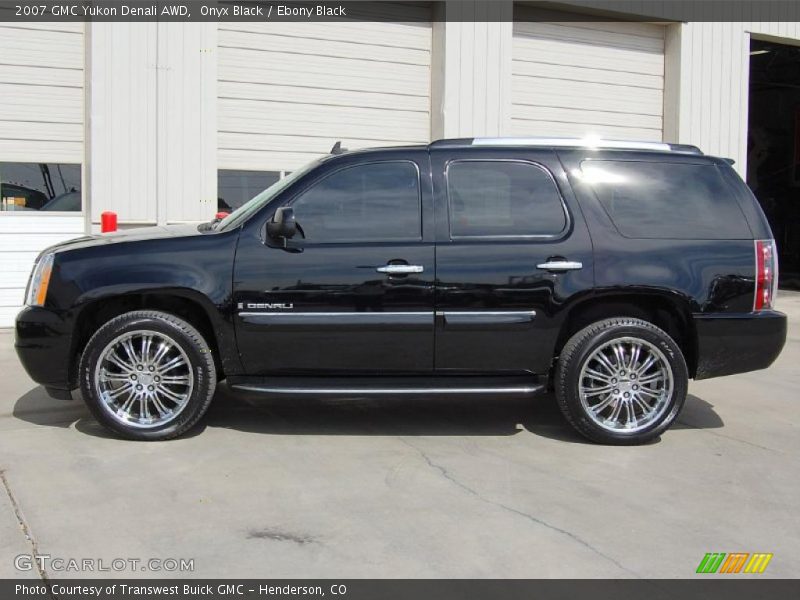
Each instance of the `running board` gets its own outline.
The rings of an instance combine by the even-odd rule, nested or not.
[[[362,396],[363,395],[407,395],[498,394],[533,394],[545,391],[545,385],[530,377],[466,377],[447,376],[443,377],[288,377],[232,377],[228,379],[228,384],[232,389],[265,394]]]

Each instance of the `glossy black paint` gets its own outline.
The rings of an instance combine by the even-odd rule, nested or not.
[[[437,317],[436,338],[436,369],[444,370],[482,372],[519,371],[547,373],[552,363],[555,344],[566,314],[561,308],[580,297],[589,294],[593,287],[593,262],[591,242],[586,224],[555,153],[550,149],[492,148],[466,148],[462,149],[432,149],[431,156],[436,205],[437,240],[436,261],[437,270],[436,311],[536,311],[535,319],[487,327],[477,318],[472,326],[462,321],[456,324]],[[448,195],[445,175],[448,163],[460,160],[488,160],[521,161],[544,167],[553,176],[561,194],[568,215],[566,231],[552,236],[521,238],[489,238],[451,239],[448,217]],[[583,269],[556,274],[539,269],[537,265],[557,257],[583,263]]]
[[[695,379],[702,379],[763,369],[769,367],[779,355],[785,343],[787,328],[787,320],[785,315],[776,311],[765,311],[746,315],[720,314],[697,315],[694,320],[697,331],[698,353],[699,357]]]
[[[207,317],[214,331],[225,372],[241,372],[230,307],[232,271],[238,231],[211,235],[200,232],[196,226],[171,226],[132,230],[109,235],[84,237],[54,246],[56,255],[45,307],[26,307],[16,318],[16,348],[24,366],[34,381],[56,388],[66,389],[75,386],[74,367],[79,348],[77,324],[108,302],[126,298],[173,297],[196,305]]]
[[[307,177],[299,181],[242,228],[234,273],[233,294],[237,311],[250,312],[247,305],[262,303],[292,305],[292,310],[270,310],[261,312],[285,312],[295,316],[260,318],[236,316],[237,340],[246,372],[252,375],[328,371],[396,372],[416,373],[433,371],[434,347],[433,328],[435,257],[431,185],[428,177],[421,177],[421,194],[422,232],[419,241],[376,243],[318,243],[295,236],[286,248],[265,236],[264,225],[278,208],[287,205],[317,182],[335,172],[353,165],[388,159],[414,162],[422,175],[430,171],[427,149],[401,149],[393,151],[345,155],[325,163]],[[423,273],[395,276],[378,273],[376,269],[390,264],[405,264],[423,267]],[[376,315],[365,318],[358,315]]]
[[[17,352],[31,377],[54,391],[73,388],[75,361],[88,334],[81,328],[89,316],[126,297],[145,307],[168,298],[189,303],[207,319],[225,376],[236,378],[302,375],[547,375],[572,317],[597,302],[619,298],[639,304],[666,303],[685,319],[698,378],[768,367],[784,345],[786,318],[778,312],[752,313],[755,271],[753,239],[771,238],[767,223],[747,188],[725,162],[711,157],[670,155],[670,160],[710,161],[723,172],[753,234],[750,239],[721,241],[632,239],[621,236],[594,195],[572,175],[585,156],[659,161],[663,153],[468,146],[456,143],[346,153],[324,161],[297,180],[242,225],[225,232],[189,226],[142,229],[114,235],[91,236],[57,246],[53,273],[45,307],[23,309],[17,320]],[[277,210],[331,172],[366,161],[411,160],[420,173],[421,239],[407,242],[320,244],[297,236],[285,244],[267,235],[265,226]],[[542,166],[552,175],[569,217],[566,231],[549,237],[509,239],[450,239],[446,170],[449,160],[524,160]],[[583,263],[580,270],[554,273],[536,266],[555,258]],[[422,266],[422,273],[390,276],[375,270],[390,263]]]

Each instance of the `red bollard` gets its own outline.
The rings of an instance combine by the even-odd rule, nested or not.
[[[117,213],[110,211],[106,211],[101,214],[101,233],[113,232],[117,231]]]

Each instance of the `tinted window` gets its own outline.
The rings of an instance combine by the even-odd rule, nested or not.
[[[725,182],[715,165],[622,161],[584,161],[581,166],[583,180],[592,186],[599,200],[622,235],[635,238],[710,239],[741,239],[751,237],[750,231],[732,191]]]
[[[450,208],[450,229],[452,237],[549,235],[561,233],[566,225],[566,217],[559,193],[550,175],[542,168],[528,163],[496,161],[463,161],[450,164],[447,171],[448,193]]]
[[[416,240],[421,238],[421,224],[419,182],[416,166],[408,162],[387,162],[361,165],[347,168],[332,174],[313,186],[292,203],[297,221],[309,242],[327,242],[382,241]]]
[[[0,212],[19,211],[67,211],[72,212],[81,210],[81,166],[76,164],[35,163],[0,163]]]
[[[271,171],[222,170],[218,170],[218,211],[229,211],[237,209],[261,192],[269,187],[280,179],[280,173]]]

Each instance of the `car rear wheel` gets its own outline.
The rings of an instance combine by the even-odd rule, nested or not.
[[[602,443],[624,445],[640,444],[653,439],[665,431],[677,417],[685,400],[688,384],[688,372],[681,350],[672,338],[659,328],[643,320],[621,317],[596,322],[573,335],[562,350],[556,370],[556,395],[561,411],[576,430],[591,440]]]
[[[216,372],[213,358],[206,340],[191,324],[173,315],[158,311],[134,311],[114,318],[99,329],[87,344],[79,365],[82,395],[93,415],[107,428],[126,438],[140,440],[161,440],[179,436],[197,423],[209,407],[216,385]]]

